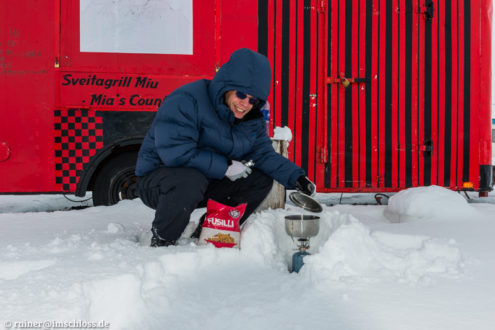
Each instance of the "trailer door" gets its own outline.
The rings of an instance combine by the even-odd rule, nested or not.
[[[325,76],[326,138],[323,142],[324,148],[328,152],[324,171],[320,173],[324,178],[324,187],[334,190],[373,190],[390,191],[410,187],[436,184],[454,189],[473,188],[487,189],[483,179],[490,152],[485,119],[490,114],[489,95],[489,58],[482,55],[489,54],[489,32],[491,1],[461,1],[451,2],[424,0],[330,0],[326,9],[327,36],[320,39],[320,46],[324,49],[327,66]]]
[[[424,42],[426,14],[421,12],[419,0],[403,1],[352,0],[344,1],[332,0],[328,12],[328,39],[326,44],[328,60],[326,97],[328,134],[325,142],[328,150],[328,167],[325,173],[325,187],[361,189],[359,188],[400,188],[418,185],[420,180],[418,171],[421,163],[431,161],[431,140],[420,137],[423,104],[417,103],[422,93],[424,65]]]
[[[25,0],[17,1],[0,1],[0,8],[0,189],[0,193],[27,192],[44,192],[56,190],[53,179],[54,175],[53,131],[52,114],[55,102],[56,33],[59,29],[58,22],[58,5],[55,0],[42,3]]]

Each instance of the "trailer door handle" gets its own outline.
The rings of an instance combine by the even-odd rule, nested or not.
[[[343,85],[346,89],[350,84],[355,83],[368,83],[370,79],[361,77],[351,78],[345,77],[343,73],[341,73],[338,78],[332,77],[328,77],[327,79],[327,83],[331,84],[332,83],[339,83]]]

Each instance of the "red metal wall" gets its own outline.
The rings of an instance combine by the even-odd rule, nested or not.
[[[54,66],[56,57],[57,31],[59,31],[58,6],[56,1],[0,1],[0,143],[10,150],[10,158],[0,161],[0,192],[8,192],[12,191],[27,192],[45,191],[54,185],[54,174],[53,113],[56,95]]]
[[[290,147],[290,157],[308,171],[310,177],[314,178],[320,191],[393,191],[408,187],[435,184],[456,189],[465,188],[464,183],[471,183],[476,190],[480,187],[480,165],[490,165],[490,56],[492,2],[488,0],[469,1],[391,0],[331,0],[327,1],[305,0],[288,1],[278,0],[259,0],[261,30],[258,48],[271,59],[274,70],[272,101],[274,126],[290,126],[295,138]],[[343,77],[351,83],[344,88]]]

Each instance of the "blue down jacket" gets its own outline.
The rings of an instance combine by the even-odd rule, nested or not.
[[[161,166],[174,167],[190,167],[198,169],[209,179],[222,179],[225,175],[229,160],[253,160],[256,168],[288,188],[293,188],[298,177],[306,173],[302,169],[274,151],[271,141],[266,132],[266,125],[259,108],[254,108],[240,121],[236,121],[232,112],[224,102],[224,93],[230,90],[238,90],[256,97],[264,102],[267,98],[270,91],[271,73],[270,65],[266,57],[248,49],[239,49],[232,54],[228,62],[223,65],[211,81],[205,79],[184,85],[170,94],[159,109],[140,149],[136,167],[136,176],[143,176]]]

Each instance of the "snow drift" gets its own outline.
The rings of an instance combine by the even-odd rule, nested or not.
[[[433,185],[434,186],[412,188],[401,191],[391,197],[385,210],[384,213],[388,218],[395,222],[399,222],[412,221],[422,219],[455,219],[470,218],[474,216],[479,216],[479,214],[460,194],[449,189]]]
[[[299,276],[309,278],[318,285],[330,281],[368,282],[382,280],[395,280],[401,282],[414,283],[428,280],[435,276],[457,276],[462,268],[462,255],[454,241],[435,239],[424,236],[401,235],[371,230],[352,215],[342,214],[337,211],[325,211],[320,216],[320,234],[311,240],[310,256],[305,257],[305,264]],[[253,259],[266,261],[281,271],[285,271],[296,246],[285,232],[283,220],[286,212],[272,211],[263,213],[244,230],[242,241],[242,250],[245,255]]]

